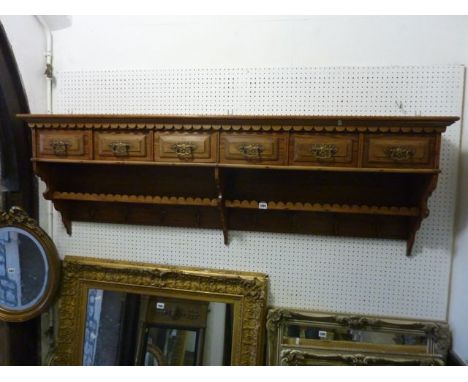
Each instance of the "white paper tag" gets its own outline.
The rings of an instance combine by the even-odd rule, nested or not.
[[[318,333],[318,337],[323,339],[327,337],[327,332],[325,331],[319,331]]]
[[[14,268],[8,268],[8,273],[15,273],[16,271],[16,269]]]
[[[258,204],[258,208],[261,209],[268,209],[268,203],[266,202],[259,202]]]
[[[165,304],[161,302],[157,302],[156,305],[156,309],[159,310],[164,310],[165,308]]]

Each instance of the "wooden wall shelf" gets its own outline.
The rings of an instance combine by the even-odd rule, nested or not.
[[[99,202],[109,202],[132,203],[149,204],[172,205],[183,205],[206,206],[216,207],[218,203],[216,199],[201,198],[161,196],[141,195],[132,195],[84,193],[64,192],[53,192],[52,197],[53,200],[75,200]]]
[[[340,213],[370,214],[381,215],[408,216],[419,216],[419,208],[397,207],[385,207],[358,205],[323,204],[315,203],[314,204],[308,203],[278,202],[262,202],[266,203],[267,209],[274,210],[297,211],[323,212]],[[258,209],[261,202],[257,201],[252,201],[226,200],[225,205],[230,208],[235,208]]]
[[[33,131],[33,161],[35,172],[47,183],[45,198],[52,200],[70,234],[72,221],[85,221],[178,226],[222,229],[227,245],[229,229],[403,239],[407,241],[407,255],[411,254],[415,236],[422,220],[428,215],[427,200],[437,184],[441,135],[459,117],[356,117],[334,116],[185,116],[163,115],[18,115]]]

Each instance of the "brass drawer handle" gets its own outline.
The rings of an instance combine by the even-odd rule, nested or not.
[[[130,144],[123,142],[119,142],[121,141],[117,142],[111,142],[109,145],[110,149],[111,147],[112,153],[116,156],[128,156],[129,154],[129,152]]]
[[[407,161],[412,159],[415,153],[415,150],[413,149],[401,146],[396,146],[392,147],[387,147],[384,151],[385,155],[389,158],[394,161]]]
[[[262,144],[253,144],[243,143],[238,146],[239,151],[244,155],[245,159],[250,160],[259,160],[261,159],[261,155],[264,150],[264,148]]]
[[[337,145],[329,144],[318,143],[313,145],[312,146],[310,150],[313,155],[318,159],[331,159],[335,156],[339,149],[335,146]]]
[[[62,140],[52,140],[50,144],[52,147],[54,154],[58,156],[63,156],[67,155],[68,147],[71,145],[67,142]]]
[[[197,146],[195,143],[189,142],[187,143],[176,143],[172,145],[171,144],[171,149],[175,152],[178,158],[182,160],[186,160],[193,159],[193,155],[195,150],[196,150]]]

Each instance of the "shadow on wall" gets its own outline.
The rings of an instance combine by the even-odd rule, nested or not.
[[[457,242],[461,244],[462,248],[458,248],[455,245],[454,254],[456,256],[464,252],[461,250],[465,247],[465,251],[468,251],[468,151],[462,151],[460,158],[460,164],[458,192],[456,211],[456,222],[455,226],[454,237],[459,239],[455,243],[457,246]]]
[[[440,186],[444,183],[445,177],[449,177],[450,167],[458,162],[459,147],[448,140],[444,138],[444,134],[442,134],[442,145],[441,152],[450,153],[451,159],[447,166],[441,169],[438,179],[437,186],[435,190],[428,200],[429,216],[423,220],[420,228],[416,233],[416,241],[412,252],[412,256],[416,256],[423,253],[424,248],[428,248],[440,250],[451,256],[453,244],[451,238],[447,239],[446,235],[451,235],[451,227],[439,226],[441,233],[440,235],[430,235],[430,240],[423,240],[426,225],[433,221],[435,227],[437,224],[434,220],[440,216],[448,213],[451,215],[455,212],[460,204],[456,203],[454,206],[454,211],[443,211],[446,207],[442,201],[444,197],[450,197],[450,195],[443,196],[443,193],[448,191],[442,190]],[[468,165],[464,176],[468,179]],[[468,208],[465,212],[465,221],[468,217]],[[455,190],[449,189],[448,192],[451,193]],[[451,125],[448,129],[453,128]],[[457,233],[456,228],[453,230]]]

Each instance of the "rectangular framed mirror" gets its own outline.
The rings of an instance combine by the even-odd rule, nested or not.
[[[267,292],[267,278],[265,274],[163,266],[77,257],[66,257],[63,263],[63,277],[60,291],[57,348],[51,363],[55,365],[170,365],[174,366],[191,365],[259,365],[263,363],[264,332]]]
[[[444,365],[450,343],[450,333],[447,324],[443,322],[421,321],[329,313],[292,311],[285,309],[269,309],[267,321],[268,339],[268,365]]]

